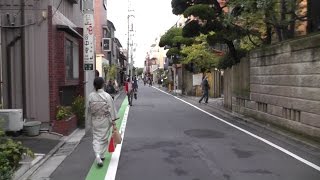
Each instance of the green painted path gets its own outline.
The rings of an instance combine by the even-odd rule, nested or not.
[[[110,153],[106,153],[103,167],[100,168],[96,165],[95,160],[88,174],[87,175],[86,180],[104,180],[105,178],[105,176],[109,166],[111,157],[113,155]],[[128,105],[128,101],[127,98],[125,98],[121,106],[119,112],[118,110],[118,114],[120,118],[117,122],[116,120],[117,129],[118,128],[119,130],[122,123],[125,112],[126,109]]]

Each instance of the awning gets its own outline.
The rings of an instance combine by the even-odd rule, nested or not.
[[[76,38],[83,38],[83,36],[76,31],[76,30],[69,26],[65,25],[56,25],[57,29],[60,30],[64,31]]]

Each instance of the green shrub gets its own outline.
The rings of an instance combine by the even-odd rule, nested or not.
[[[3,180],[11,180],[14,172],[13,168],[11,167],[8,159],[5,155],[6,154],[0,153],[0,179]]]
[[[31,151],[31,150],[23,146],[21,142],[18,142],[11,139],[5,136],[4,132],[0,129],[0,179],[3,180],[11,180],[14,172],[19,166],[19,163],[21,159],[25,156],[35,157],[34,156],[34,155]]]
[[[85,101],[84,97],[80,96],[78,96],[78,98],[77,96],[72,104],[72,112],[77,116],[78,120],[78,127],[83,128],[84,128],[85,124]]]
[[[58,106],[56,117],[56,120],[63,120],[68,118],[72,116],[73,114],[71,110],[71,107],[67,106]]]

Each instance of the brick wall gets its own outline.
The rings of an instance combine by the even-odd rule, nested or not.
[[[102,49],[101,44],[103,36],[103,30],[102,26],[105,25],[107,25],[107,13],[103,5],[103,0],[95,0],[94,6],[95,5],[94,10],[95,8],[94,15],[94,33],[96,38],[96,42],[95,46],[96,54],[102,54],[106,55]],[[101,72],[100,73],[101,75]]]
[[[57,30],[55,25],[52,24],[52,9],[49,5],[48,10],[48,33],[49,39],[48,37],[49,55],[49,73],[50,101],[49,99],[50,105],[50,120],[52,123],[55,119],[57,106],[60,105],[60,96],[59,92],[61,87],[72,85],[72,86],[76,86],[78,95],[84,95],[84,86],[82,82],[84,81],[83,60],[83,42],[82,38],[77,38],[79,46],[79,79],[75,81],[71,84],[66,81],[65,68],[66,67],[65,62],[65,41],[67,34],[66,32]],[[75,29],[82,35],[82,28]]]

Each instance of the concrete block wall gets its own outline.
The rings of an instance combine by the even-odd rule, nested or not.
[[[233,94],[232,105],[232,110],[241,113],[251,116],[258,119],[273,123],[303,134],[315,137],[320,137],[320,34],[309,36],[281,43],[251,52],[249,57],[250,63],[249,72],[250,70],[250,99],[245,99]]]

